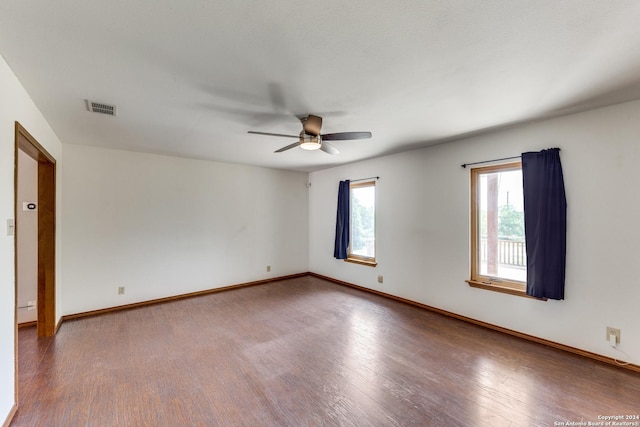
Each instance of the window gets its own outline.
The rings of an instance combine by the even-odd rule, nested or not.
[[[365,182],[350,183],[350,235],[347,261],[376,266],[375,250],[375,181],[368,181]]]
[[[527,271],[524,226],[524,214],[523,191],[521,162],[471,169],[471,272],[470,285],[519,295],[525,292]]]

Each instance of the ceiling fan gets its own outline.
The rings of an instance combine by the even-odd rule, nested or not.
[[[309,115],[300,119],[304,128],[299,135],[292,135],[252,131],[248,131],[249,134],[265,135],[269,136],[298,138],[298,141],[294,143],[281,148],[274,152],[279,153],[297,147],[307,150],[315,150],[319,149],[330,154],[338,154],[339,150],[334,146],[327,142],[328,141],[367,139],[372,137],[371,132],[347,132],[327,134],[321,134],[320,132],[322,125],[322,117],[313,115]]]

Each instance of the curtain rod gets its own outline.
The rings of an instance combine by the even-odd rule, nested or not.
[[[519,156],[515,156],[502,158],[490,160],[467,163],[461,165],[462,168],[466,168],[468,166],[480,164],[490,163],[493,162],[507,160],[517,159],[521,158],[521,155],[517,155]],[[562,149],[558,148],[559,152],[560,151]]]
[[[366,181],[367,180],[375,179],[377,180],[381,178],[378,176],[374,176],[376,177],[362,178],[363,179],[350,180],[350,182]]]
[[[513,157],[508,157],[490,160],[467,163],[461,165],[462,168],[466,168],[468,166],[489,163],[498,161],[507,160],[518,159],[522,157],[520,156],[511,156]]]

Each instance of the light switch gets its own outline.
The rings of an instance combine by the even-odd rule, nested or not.
[[[13,236],[15,233],[15,224],[14,219],[10,218],[12,219],[7,219],[7,236]]]

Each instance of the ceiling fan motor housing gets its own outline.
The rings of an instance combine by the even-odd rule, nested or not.
[[[314,136],[319,135],[321,130],[322,124],[322,118],[318,116],[312,115],[308,115],[307,117],[300,119],[303,125],[303,129],[306,134]]]

